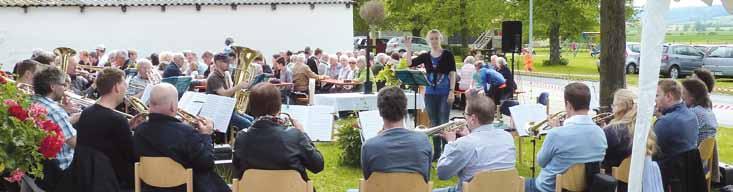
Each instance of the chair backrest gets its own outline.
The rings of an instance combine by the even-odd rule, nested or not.
[[[486,192],[524,192],[524,179],[518,175],[517,169],[508,169],[506,170],[481,172],[476,174],[470,182],[464,182],[462,190],[464,192],[479,192],[477,191]]]
[[[164,188],[173,187],[185,184],[188,192],[193,192],[193,173],[192,169],[185,169],[182,165],[167,157],[140,157],[140,162],[136,163],[134,168],[135,174],[135,191],[139,192],[141,187],[140,181],[144,182],[148,185],[155,187],[159,187]]]
[[[430,192],[432,189],[432,182],[425,182],[423,176],[417,173],[393,173],[373,172],[367,180],[360,180],[360,192]]]
[[[574,164],[563,173],[556,175],[556,191],[560,192],[564,189],[570,191],[583,191],[587,188],[586,184],[585,169],[585,164]]]
[[[630,168],[630,157],[625,159],[624,159],[618,167],[613,167],[612,170],[612,176],[621,182],[628,183],[629,172]]]
[[[233,178],[233,192],[257,192],[261,191],[274,192],[313,192],[313,187],[312,182],[303,180],[300,175],[300,173],[294,170],[271,170],[249,169],[244,172],[241,181]]]
[[[715,138],[712,137],[704,139],[701,143],[700,142],[699,149],[702,161],[708,161],[712,159],[713,155],[713,151],[715,144]]]

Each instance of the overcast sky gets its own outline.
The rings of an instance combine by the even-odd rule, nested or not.
[[[674,0],[672,0],[671,8],[672,6],[673,8],[680,7],[687,7],[702,6],[706,6],[708,5],[701,0],[679,0],[679,2],[677,2]],[[647,0],[634,0],[633,2],[635,6],[643,6]],[[713,0],[714,3],[712,4],[721,4],[720,0]]]

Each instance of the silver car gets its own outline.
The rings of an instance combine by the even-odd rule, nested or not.
[[[392,52],[401,52],[406,51],[406,49],[404,45],[404,37],[393,37],[387,42],[387,46],[385,50],[385,52],[389,53]],[[430,47],[425,39],[420,37],[412,37],[412,52],[431,51]]]
[[[701,68],[703,63],[703,59],[705,55],[704,52],[692,46],[688,45],[663,45],[662,60],[660,68],[660,74],[664,76],[669,78],[676,79],[692,73],[696,69]]]
[[[718,47],[714,47],[710,49],[710,53],[703,60],[703,68],[710,70],[716,76],[733,76],[733,47],[725,46],[720,46]]]

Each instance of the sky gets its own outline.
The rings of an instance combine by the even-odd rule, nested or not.
[[[679,0],[679,3],[674,0],[672,0],[671,6],[672,8],[685,7],[703,6],[707,6],[708,5],[701,0]],[[634,6],[643,6],[647,0],[633,0]],[[713,4],[717,4],[717,5],[721,4],[721,0],[713,0]]]

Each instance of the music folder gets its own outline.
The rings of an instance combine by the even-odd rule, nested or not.
[[[396,71],[395,72],[396,76],[403,84],[408,85],[420,85],[425,86],[429,85],[429,83],[425,77],[425,73],[421,71],[417,70],[398,70]]]

